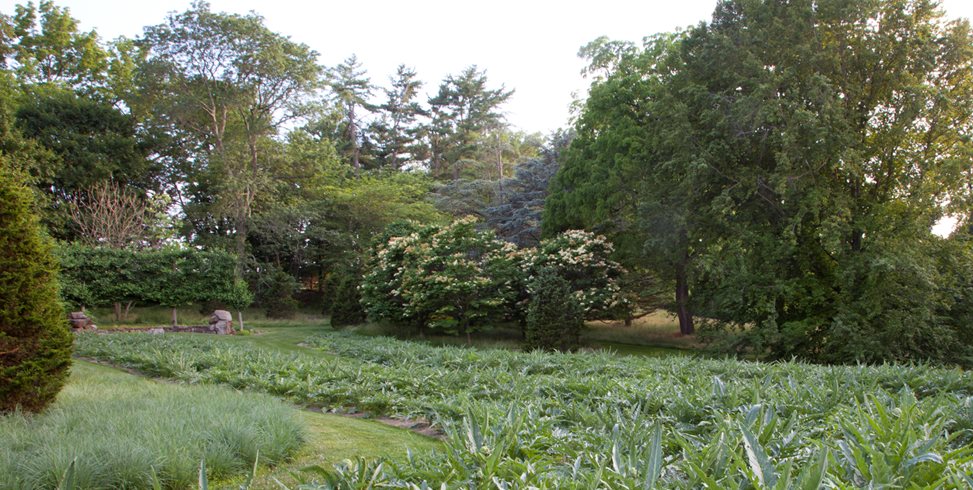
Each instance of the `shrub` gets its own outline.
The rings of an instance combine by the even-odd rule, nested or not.
[[[261,307],[265,308],[267,316],[271,318],[292,318],[296,312],[298,303],[294,296],[300,285],[292,276],[276,266],[266,264],[262,264],[257,270],[251,272],[251,285],[255,293],[256,303]]]
[[[573,294],[571,284],[552,269],[543,269],[530,284],[531,296],[527,312],[526,349],[531,350],[539,349],[568,351],[576,349],[580,341],[580,335],[583,324],[583,310]]]
[[[545,269],[552,269],[570,284],[571,292],[582,309],[584,317],[589,320],[596,319],[624,317],[629,305],[622,292],[618,282],[624,271],[620,264],[610,259],[614,251],[613,244],[603,236],[580,230],[569,230],[542,242],[534,255],[532,267],[535,275]]]
[[[39,411],[52,401],[65,382],[71,362],[72,338],[58,297],[57,264],[52,252],[50,240],[42,236],[40,227],[31,211],[32,201],[30,191],[14,179],[9,170],[0,163],[0,274],[0,412],[9,412],[19,407],[26,411]]]
[[[365,319],[365,313],[361,303],[361,295],[359,290],[360,282],[359,275],[352,271],[341,271],[334,274],[338,276],[333,298],[331,302],[332,307],[330,320],[332,327],[336,328],[363,323]]]

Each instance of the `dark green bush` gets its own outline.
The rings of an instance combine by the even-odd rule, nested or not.
[[[26,411],[40,411],[53,400],[66,381],[71,363],[72,336],[58,297],[57,266],[50,240],[42,235],[40,227],[32,212],[32,198],[29,190],[14,178],[11,171],[0,162],[0,413],[13,411],[18,407]]]
[[[543,269],[530,284],[531,295],[527,313],[526,349],[531,350],[537,349],[566,351],[576,349],[580,341],[580,335],[583,324],[583,311],[573,295],[571,284],[552,269]]]
[[[251,287],[255,294],[255,301],[257,305],[265,309],[268,318],[292,318],[297,311],[298,303],[294,296],[299,288],[298,282],[289,274],[283,270],[271,264],[261,264],[257,269],[250,272],[250,279]]]
[[[366,316],[361,303],[361,295],[359,290],[360,276],[352,272],[340,272],[331,304],[331,326],[336,328],[363,323]]]

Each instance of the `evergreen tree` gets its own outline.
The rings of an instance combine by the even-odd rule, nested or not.
[[[424,140],[425,128],[419,124],[419,118],[428,115],[417,100],[423,82],[416,80],[416,71],[400,64],[395,76],[390,78],[391,88],[385,90],[386,102],[377,107],[381,114],[381,119],[373,125],[372,131],[377,147],[377,157],[381,166],[399,170],[407,163],[424,159],[428,150]]]
[[[330,85],[335,94],[340,109],[344,116],[344,131],[343,150],[355,170],[356,175],[360,174],[362,166],[362,146],[361,123],[362,111],[371,111],[372,107],[368,102],[374,88],[356,56],[352,55],[333,69],[329,75],[330,79]]]
[[[33,215],[31,193],[25,186],[15,180],[13,171],[0,160],[0,250],[4,250],[0,257],[0,413],[12,411],[19,407],[27,411],[39,411],[52,402],[66,381],[71,363],[72,338],[58,297],[57,264],[52,252],[50,240],[43,237],[40,227]]]
[[[361,283],[360,276],[352,271],[340,271],[335,273],[341,276],[337,282],[331,307],[330,324],[335,328],[360,324],[365,321],[365,313],[361,303],[361,295],[359,289]]]
[[[526,319],[526,349],[531,350],[537,349],[567,351],[576,349],[579,345],[584,315],[581,307],[574,298],[571,284],[552,269],[542,269],[530,284],[530,299]]]
[[[442,83],[436,96],[429,100],[432,121],[429,128],[431,157],[430,170],[434,177],[458,179],[468,161],[474,159],[478,140],[485,131],[503,126],[503,115],[498,108],[513,95],[513,90],[508,91],[502,86],[497,89],[487,89],[488,82],[485,71],[479,71],[475,65],[467,68],[458,76],[449,75]]]

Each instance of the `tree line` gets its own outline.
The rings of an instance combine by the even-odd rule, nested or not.
[[[938,2],[926,0],[868,1],[825,0],[788,2],[734,0],[719,3],[711,21],[683,31],[653,36],[640,45],[601,38],[583,48],[593,82],[576,126],[577,134],[553,182],[544,215],[545,232],[582,226],[612,236],[628,263],[644,265],[670,284],[682,331],[689,334],[700,321],[729,348],[761,357],[837,362],[944,360],[966,362],[970,355],[973,255],[970,220],[973,174],[970,139],[973,120],[973,40],[968,20],[947,20]],[[946,216],[959,220],[958,229],[947,238],[935,235],[931,228]]]
[[[49,234],[58,240],[119,249],[158,249],[175,243],[207,250],[225,250],[237,257],[236,274],[248,280],[258,302],[285,316],[297,305],[292,296],[301,288],[324,291],[334,271],[355,267],[371,239],[394,221],[443,222],[472,210],[526,240],[538,241],[544,190],[552,172],[554,145],[539,135],[516,131],[504,120],[502,106],[514,92],[487,79],[486,71],[472,65],[446,77],[428,97],[414,69],[402,64],[383,86],[375,84],[355,55],[332,67],[320,65],[317,52],[267,28],[259,15],[214,12],[205,1],[194,2],[186,12],[174,12],[133,39],[102,40],[95,31],[83,31],[68,9],[48,0],[20,5],[0,16],[0,150],[10,168],[26,176],[39,202],[37,210]],[[456,187],[476,188],[476,201],[469,206],[452,197]]]

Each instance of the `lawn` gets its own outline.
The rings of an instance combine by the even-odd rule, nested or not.
[[[305,405],[331,410],[431,421],[446,432],[445,449],[404,460],[394,454],[337,468],[329,477],[342,488],[422,485],[455,488],[639,488],[656,483],[663,488],[819,488],[823,487],[966,488],[973,484],[973,376],[963,371],[922,366],[826,367],[795,363],[768,364],[678,356],[634,357],[595,352],[572,354],[521,353],[509,350],[444,347],[332,331],[319,327],[278,326],[261,328],[266,333],[233,339],[202,335],[84,335],[77,340],[80,354],[112,361],[157,376],[197,384],[221,384],[248,391],[262,391]]]

